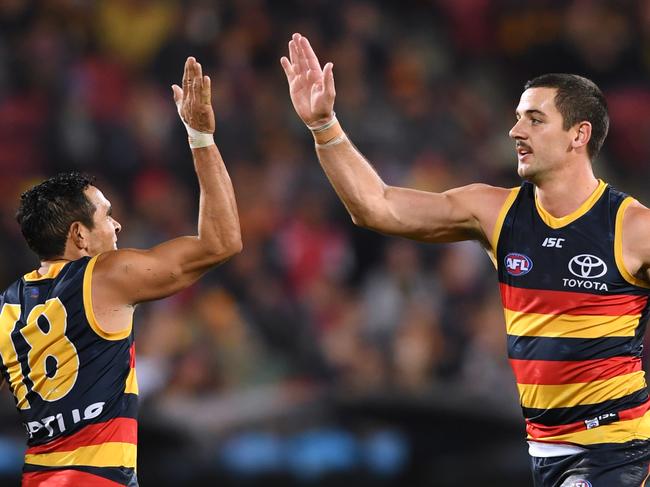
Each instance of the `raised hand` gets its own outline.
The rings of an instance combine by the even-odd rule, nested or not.
[[[330,61],[321,69],[319,62],[307,38],[296,32],[289,43],[289,59],[283,56],[280,61],[288,80],[291,99],[295,110],[306,125],[312,128],[325,124],[333,118],[334,114],[333,108],[335,96],[335,88],[333,74],[333,65]]]
[[[175,102],[180,116],[184,123],[191,128],[199,132],[212,134],[215,130],[215,118],[213,109],[211,103],[211,81],[209,77],[202,74],[202,67],[194,57],[188,57],[185,64],[182,82],[182,88],[175,84],[172,87]]]

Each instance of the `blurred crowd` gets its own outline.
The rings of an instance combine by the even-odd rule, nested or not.
[[[426,245],[382,236],[354,227],[318,165],[310,135],[294,114],[279,60],[293,31],[308,35],[322,62],[333,61],[337,89],[336,112],[346,132],[388,183],[436,191],[474,182],[518,186],[514,145],[507,135],[524,81],[544,72],[572,72],[593,78],[606,93],[612,119],[610,135],[596,164],[596,174],[647,203],[649,192],[642,182],[650,169],[650,1],[623,0],[403,0],[399,2],[324,0],[94,0],[1,0],[0,9],[0,203],[2,232],[0,282],[4,287],[38,263],[26,248],[13,217],[21,190],[61,170],[77,170],[96,175],[121,224],[120,247],[148,247],[166,239],[195,232],[198,190],[183,126],[177,118],[170,85],[179,82],[185,57],[195,55],[211,78],[217,122],[216,139],[234,183],[243,233],[244,251],[181,295],[140,307],[136,316],[137,360],[142,397],[157,400],[236,396],[244,390],[323,390],[357,394],[391,391],[418,395],[443,384],[459,385],[476,398],[495,398],[516,404],[516,391],[505,357],[504,326],[493,266],[478,244]]]

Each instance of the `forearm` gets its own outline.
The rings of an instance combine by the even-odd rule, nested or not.
[[[210,146],[192,150],[195,168],[200,188],[199,214],[198,221],[198,234],[199,240],[219,261],[227,258],[240,251],[242,246],[239,220],[232,183],[220,153],[215,144]]]
[[[345,135],[341,141],[333,144],[326,145],[316,144],[316,152],[321,165],[337,194],[345,206],[355,224],[362,226],[372,226],[371,222],[382,218],[386,208],[385,193],[386,185],[371,165]]]

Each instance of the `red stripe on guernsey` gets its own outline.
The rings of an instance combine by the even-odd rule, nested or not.
[[[24,473],[22,477],[22,487],[78,487],[82,486],[105,487],[123,487],[123,484],[118,483],[102,477],[85,472],[74,470],[59,470],[61,471],[39,472],[32,472]]]
[[[519,288],[500,283],[502,301],[507,309],[520,312],[553,315],[561,314],[572,315],[593,315],[610,316],[633,315],[641,314],[648,300],[648,296],[624,295],[597,295],[585,293]]]
[[[555,426],[547,426],[526,420],[526,431],[528,435],[534,439],[543,439],[549,437],[564,435],[586,430],[586,426],[584,421]],[[650,408],[650,400],[639,406],[618,412],[620,421],[631,420],[643,416]]]
[[[83,428],[74,435],[59,438],[51,442],[45,444],[32,447],[27,450],[26,454],[38,454],[67,451],[73,451],[80,447],[93,445],[97,445],[109,442],[117,442],[137,444],[137,420],[130,418],[116,418],[103,423],[91,424]]]
[[[135,368],[136,363],[135,362],[136,353],[135,350],[135,342],[133,342],[129,349],[130,357],[130,368]]]
[[[526,360],[513,359],[509,360],[518,384],[557,385],[568,384],[585,383],[612,378],[642,370],[642,364],[641,359],[634,357],[613,357],[613,358],[576,361]]]

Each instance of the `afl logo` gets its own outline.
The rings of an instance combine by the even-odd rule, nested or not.
[[[508,253],[505,258],[505,263],[506,271],[511,275],[515,276],[519,276],[527,274],[533,268],[533,263],[531,259],[527,256],[523,254],[515,253]]]
[[[581,278],[593,279],[598,278],[606,274],[607,270],[607,266],[603,260],[591,254],[581,254],[573,257],[570,261],[568,267],[569,271],[575,276]]]
[[[592,484],[587,480],[578,480],[571,483],[572,487],[592,487]]]

